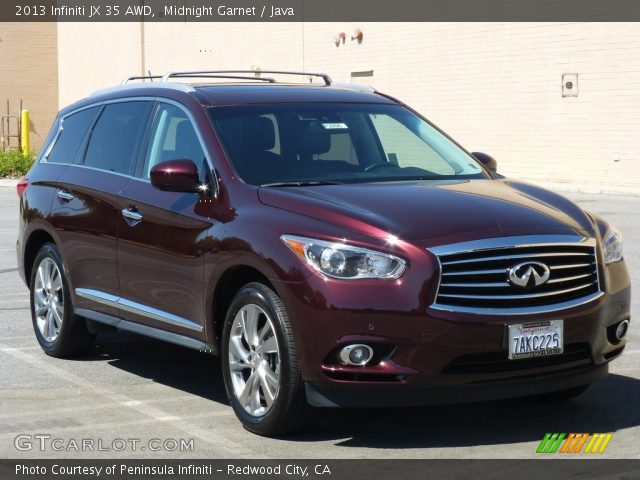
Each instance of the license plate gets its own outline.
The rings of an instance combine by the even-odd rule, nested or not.
[[[563,352],[563,320],[546,321],[517,324],[508,325],[508,359],[513,360],[535,357],[539,357],[562,354]]]

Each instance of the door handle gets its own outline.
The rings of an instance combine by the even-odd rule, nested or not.
[[[122,209],[121,213],[124,218],[132,221],[137,223],[143,219],[143,215],[136,211],[132,209],[134,207],[130,207]]]
[[[57,197],[61,199],[66,201],[70,201],[74,199],[74,195],[70,191],[61,189],[60,188],[57,192]]]

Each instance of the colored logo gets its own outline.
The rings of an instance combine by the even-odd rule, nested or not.
[[[612,433],[568,433],[547,433],[537,448],[536,453],[555,454],[553,453],[572,454],[583,453],[600,454],[604,453],[613,435]]]
[[[540,262],[524,262],[511,267],[508,272],[508,277],[511,284],[521,287],[536,287],[544,284],[549,280],[550,274],[550,270],[548,266]],[[529,284],[533,278],[533,285]]]

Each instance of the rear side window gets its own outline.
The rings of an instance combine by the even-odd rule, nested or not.
[[[50,163],[64,163],[69,164],[73,163],[77,155],[81,145],[100,108],[96,106],[64,117],[61,121],[62,130],[58,136],[51,150],[45,160]]]
[[[136,161],[142,136],[145,128],[152,102],[142,101],[109,104],[105,107],[94,128],[87,149],[84,165],[109,171],[126,174],[132,174],[132,167]]]

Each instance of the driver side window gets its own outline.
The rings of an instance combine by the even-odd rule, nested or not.
[[[168,104],[160,104],[155,117],[142,174],[142,178],[149,179],[151,169],[156,165],[168,160],[185,159],[191,160],[197,165],[202,180],[206,176],[207,168],[206,157],[194,128],[185,112],[176,106]]]

